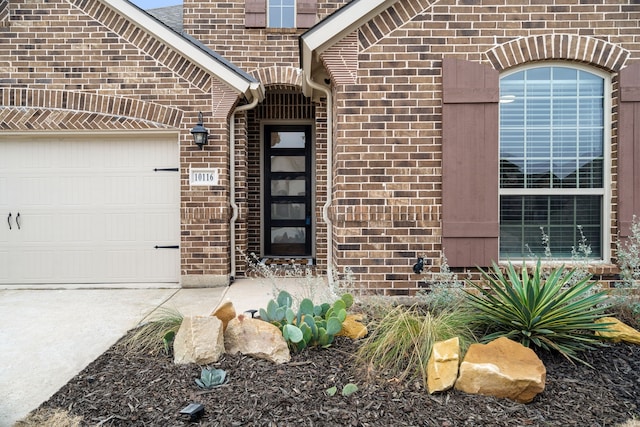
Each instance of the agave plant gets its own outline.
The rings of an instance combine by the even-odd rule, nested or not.
[[[226,371],[221,369],[207,368],[202,368],[200,378],[195,379],[196,384],[203,389],[211,389],[219,386],[225,383],[226,379]]]
[[[506,276],[497,264],[493,264],[492,271],[481,271],[485,284],[468,283],[478,292],[465,292],[470,304],[478,310],[478,320],[486,325],[491,333],[482,339],[487,342],[502,336],[518,341],[528,347],[532,345],[545,350],[556,350],[568,358],[585,363],[576,355],[581,351],[593,348],[601,343],[594,333],[608,330],[610,323],[594,323],[597,319],[605,316],[607,295],[601,291],[593,292],[594,282],[589,281],[591,277],[586,277],[570,285],[574,270],[567,270],[562,266],[554,269],[547,275],[543,275],[540,259],[530,275],[525,265],[519,275],[511,263],[506,267]]]

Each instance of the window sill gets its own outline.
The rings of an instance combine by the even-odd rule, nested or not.
[[[301,31],[300,29],[296,28],[265,28],[266,33],[269,34],[296,34]]]
[[[612,263],[594,259],[587,261],[588,265],[587,265],[589,273],[593,275],[604,276],[611,276],[619,274],[620,271],[617,265]],[[549,260],[551,261],[542,260],[542,267],[557,267],[564,266],[567,268],[571,268],[575,266],[583,266],[586,261],[575,261],[569,259],[565,260]],[[535,267],[537,261],[527,260],[513,260],[509,261],[505,260],[502,260],[497,264],[501,267],[506,267],[511,262],[518,272],[523,264],[530,268]]]

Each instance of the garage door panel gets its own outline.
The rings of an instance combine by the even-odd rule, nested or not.
[[[176,251],[165,249],[155,249],[151,248],[143,251],[133,250],[115,250],[106,252],[104,267],[111,271],[114,276],[116,281],[127,282],[135,282],[138,276],[144,275],[152,281],[161,282],[163,277],[174,275],[178,273],[179,269],[174,257]]]
[[[157,244],[165,245],[170,244],[177,244],[176,238],[173,232],[174,219],[171,215],[165,214],[149,214],[139,218],[138,229],[142,231],[141,239],[150,243],[153,243],[153,246]]]
[[[32,173],[15,171],[11,185],[12,189],[20,189],[19,192],[14,191],[13,203],[11,204],[15,207],[20,207],[25,205],[34,206],[49,206],[56,203],[55,196],[51,191],[51,183],[59,179],[55,177],[34,176],[35,172]]]
[[[0,174],[0,242],[7,242],[10,229],[9,231],[9,224],[8,219],[11,209],[8,204],[8,179]],[[3,251],[6,252],[6,247],[0,247],[0,277],[3,273],[1,272],[4,268],[3,260],[4,258]]]
[[[144,191],[140,200],[146,205],[172,205],[175,203],[179,203],[179,194],[174,194],[174,197],[168,198],[166,193],[166,189],[171,188],[175,183],[176,172],[154,172],[152,176],[144,178],[143,183]]]
[[[9,251],[3,247],[0,251],[0,283],[5,282],[10,278],[11,273],[10,268]],[[2,233],[0,233],[0,238],[2,238]]]
[[[20,213],[20,230],[14,229],[12,233],[12,237],[15,243],[20,243],[21,248],[28,244],[36,244],[45,247],[55,247],[64,244],[90,242],[96,240],[95,216],[88,212],[81,213],[73,212],[64,212],[53,215],[50,213],[38,213],[28,209]]]
[[[90,206],[100,202],[99,194],[102,186],[100,177],[84,176],[79,174],[73,175],[60,176],[56,179],[51,179],[47,191],[51,194],[56,195],[56,200],[52,200],[50,203],[55,205],[67,207],[74,206]]]
[[[156,245],[177,246],[180,240],[179,199],[180,184],[178,172],[154,172],[154,168],[173,168],[179,163],[177,141],[118,136],[113,138],[83,140],[79,138],[48,138],[44,141],[23,138],[14,141],[0,137],[0,190],[0,210],[14,211],[13,218],[20,211],[21,230],[0,227],[0,283],[103,283],[178,282],[180,271],[179,249],[155,250]],[[0,220],[7,214],[0,212]]]

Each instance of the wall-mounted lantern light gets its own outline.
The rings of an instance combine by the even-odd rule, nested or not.
[[[203,149],[203,146],[206,145],[208,137],[208,131],[203,125],[203,117],[202,112],[199,112],[198,117],[198,122],[194,128],[190,131],[194,138],[194,143],[201,149]]]

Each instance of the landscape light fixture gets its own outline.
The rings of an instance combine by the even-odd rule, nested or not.
[[[204,413],[204,405],[197,403],[191,403],[180,411],[180,416],[185,420],[192,422],[198,421],[202,417]]]
[[[194,143],[202,150],[204,145],[206,145],[208,137],[208,131],[203,125],[203,116],[202,112],[199,112],[198,117],[198,122],[194,128],[190,131],[194,138]]]

